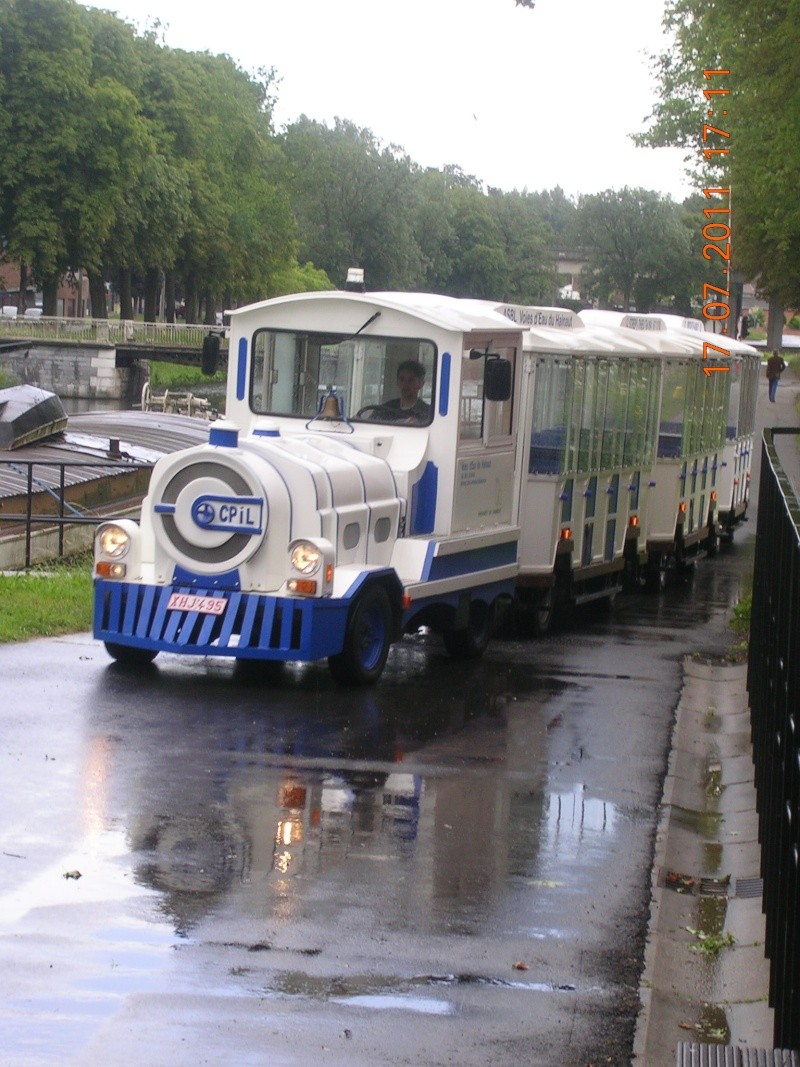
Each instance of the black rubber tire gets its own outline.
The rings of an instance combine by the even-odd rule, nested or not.
[[[153,662],[157,654],[157,650],[130,647],[111,642],[104,642],[105,647],[110,657],[123,666],[133,668],[145,666]]]
[[[661,553],[652,553],[645,569],[645,586],[648,591],[659,593],[665,591],[667,584],[667,560],[665,555]]]
[[[711,558],[715,557],[718,553],[719,549],[719,537],[714,523],[709,523],[709,534],[706,543],[706,549],[708,557]]]
[[[550,634],[553,628],[555,615],[555,603],[551,592],[541,601],[531,608],[531,629],[534,637],[544,637]]]
[[[486,649],[492,634],[492,609],[483,601],[474,600],[470,605],[470,618],[468,626],[463,629],[447,629],[442,632],[442,639],[448,653],[452,658],[461,659],[477,659],[481,657]]]
[[[332,675],[337,683],[350,686],[374,684],[380,677],[385,665],[392,639],[393,625],[392,611],[388,595],[382,586],[373,585],[367,587],[357,598],[350,610],[342,652],[329,657],[328,664]]]

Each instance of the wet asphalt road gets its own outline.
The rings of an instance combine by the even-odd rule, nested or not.
[[[729,639],[724,625],[751,567],[752,538],[697,566],[695,578],[658,596],[621,596],[608,615],[586,612],[547,640],[497,640],[479,664],[455,664],[431,638],[408,639],[393,651],[382,683],[366,692],[337,690],[324,666],[287,669],[279,678],[242,676],[231,664],[164,657],[136,675],[122,673],[88,635],[0,648],[0,768],[4,801],[0,813],[0,1061],[8,1067],[258,1065],[626,1065],[630,1062],[648,909],[653,840],[684,653],[718,649]]]

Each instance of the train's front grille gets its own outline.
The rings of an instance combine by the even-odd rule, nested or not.
[[[205,648],[218,652],[224,649],[294,651],[302,648],[304,618],[310,618],[310,601],[279,599],[238,592],[225,593],[227,604],[220,616],[167,607],[172,593],[181,593],[219,598],[219,590],[190,587],[160,587],[105,583],[98,586],[95,617],[98,636],[111,640],[121,636],[134,637],[179,649],[184,647],[196,652]]]

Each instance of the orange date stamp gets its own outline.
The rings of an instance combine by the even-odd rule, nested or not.
[[[726,278],[726,286],[703,282],[703,317],[715,325],[721,324],[721,334],[728,334],[728,322],[731,314],[730,299],[731,225],[730,200],[730,187],[709,187],[702,190],[704,196],[715,206],[704,207],[703,214],[706,221],[701,232],[705,241],[702,252],[703,258],[712,265],[722,261],[722,273]],[[717,120],[717,103],[724,105],[731,89],[716,84],[713,79],[727,77],[731,72],[726,69],[705,69],[702,74],[712,85],[702,90],[708,105],[706,117],[718,123],[728,115],[728,111],[723,105],[719,111],[721,118]],[[703,154],[708,161],[730,153],[730,132],[718,125],[703,121],[702,130]],[[730,350],[704,341],[702,359],[707,360],[711,352],[730,357]],[[708,378],[714,372],[728,372],[730,367],[705,365],[703,369]],[[718,204],[716,197],[724,202]]]

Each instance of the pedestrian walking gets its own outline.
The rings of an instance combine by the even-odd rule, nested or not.
[[[766,368],[766,374],[768,382],[769,398],[769,402],[775,402],[777,390],[781,375],[787,365],[777,350],[775,350],[767,361]]]

